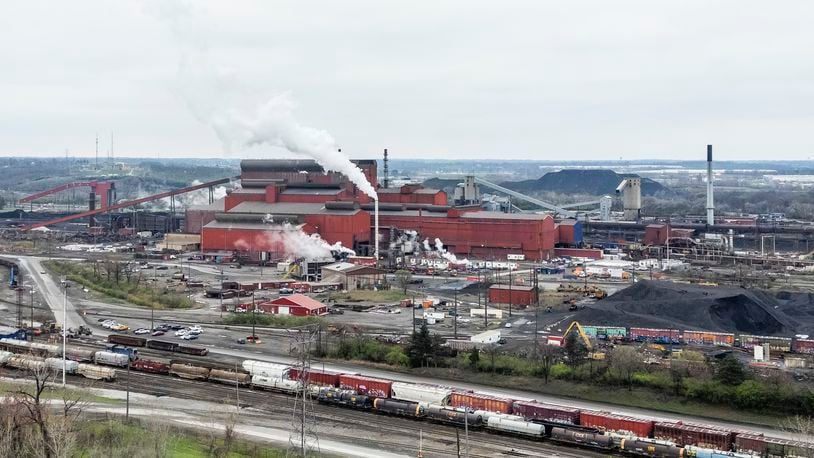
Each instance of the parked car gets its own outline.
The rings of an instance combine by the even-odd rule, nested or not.
[[[172,325],[171,324],[170,329],[175,331],[183,329],[185,329],[186,328],[182,325],[181,325],[175,324],[177,325]]]
[[[188,331],[187,329],[180,329],[175,332],[175,336],[180,337],[182,337],[186,335]]]
[[[135,330],[134,329],[134,334],[140,335],[149,333],[151,332],[147,329],[143,328],[139,328]]]
[[[153,332],[152,331],[151,336],[161,336],[165,334],[165,331],[161,330],[157,330]]]
[[[259,336],[254,335],[250,335],[245,338],[245,341],[249,343],[253,343],[258,344],[262,343],[261,338],[260,340]]]
[[[198,339],[198,334],[190,333],[188,333],[182,336],[183,341],[184,340],[193,340]]]

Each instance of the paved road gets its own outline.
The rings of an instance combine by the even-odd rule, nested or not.
[[[65,323],[67,328],[76,328],[80,325],[85,324],[85,320],[79,315],[72,301],[68,298],[66,302],[63,288],[58,284],[48,275],[42,275],[43,267],[41,263],[41,258],[25,256],[16,256],[20,264],[21,268],[27,271],[28,275],[45,302],[52,311],[55,317],[56,322],[60,324]],[[63,321],[63,302],[66,310],[67,319]]]

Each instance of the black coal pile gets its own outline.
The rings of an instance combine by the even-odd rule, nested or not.
[[[792,335],[796,333],[814,334],[814,294],[787,292],[773,293],[761,290],[735,287],[716,287],[644,280],[615,294],[576,314],[574,318],[583,323],[640,327],[672,328],[767,335]]]

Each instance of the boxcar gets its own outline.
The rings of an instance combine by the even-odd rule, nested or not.
[[[548,404],[539,403],[532,401],[515,401],[512,406],[512,410],[515,415],[519,415],[530,421],[538,421],[569,424],[579,424],[580,414],[580,410],[568,407]]]
[[[340,374],[339,379],[339,388],[346,390],[353,390],[360,394],[376,397],[385,398],[391,397],[392,381],[362,376],[358,375]]]
[[[165,351],[175,352],[179,346],[177,343],[151,339],[147,341],[146,346],[147,348]]]
[[[311,369],[306,375],[307,380],[309,384],[313,385],[337,387],[339,384],[339,373]],[[291,380],[299,380],[300,374],[299,369],[291,368],[288,373],[288,378]]]
[[[584,427],[591,427],[596,428],[602,431],[614,432],[622,434],[633,434],[639,437],[650,437],[653,431],[654,421],[614,414],[607,412],[582,410],[580,413],[580,425]]]
[[[512,405],[514,401],[510,399],[495,397],[479,394],[471,393],[453,392],[449,398],[449,405],[453,407],[463,407],[475,410],[482,410],[490,412],[496,412],[508,414],[512,413]]]
[[[653,432],[653,437],[657,439],[668,440],[673,442],[679,446],[690,445],[721,450],[729,450],[733,442],[734,436],[733,432],[699,425],[689,425],[680,423],[666,422],[655,422]]]
[[[200,356],[206,356],[208,353],[208,349],[204,347],[193,346],[189,345],[182,345],[177,346],[176,352]]]
[[[166,362],[149,359],[141,358],[131,363],[131,369],[138,371],[157,374],[167,375],[170,371],[170,366]]]
[[[121,334],[109,334],[107,340],[111,343],[137,347],[143,347],[147,344],[147,339],[141,337],[125,335]]]

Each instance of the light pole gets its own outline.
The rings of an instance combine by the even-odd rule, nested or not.
[[[32,286],[30,290],[30,308],[31,312],[30,323],[30,327],[33,333],[34,323],[34,295],[36,291],[33,286]]]
[[[253,342],[255,339],[255,333],[256,309],[255,296],[255,292],[256,291],[252,290],[252,334]]]
[[[66,383],[66,347],[67,325],[67,315],[66,311],[67,307],[67,292],[69,285],[67,279],[62,281],[64,281],[64,294],[63,307],[62,314],[63,312],[62,338],[62,386],[64,387]]]
[[[221,267],[220,274],[220,285],[219,289],[220,293],[219,295],[220,299],[220,315],[221,321],[223,318],[223,292],[224,294],[223,287],[223,281],[224,277],[223,270]]]

